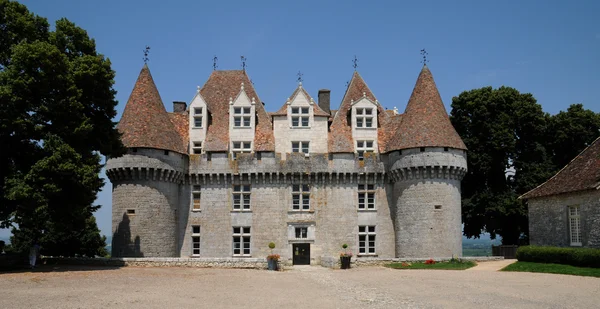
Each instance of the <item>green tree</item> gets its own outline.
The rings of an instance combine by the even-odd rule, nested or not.
[[[0,144],[4,148],[0,155],[0,226],[13,228],[12,246],[24,251],[34,239],[40,242],[44,254],[63,255],[104,255],[105,239],[101,236],[92,213],[100,207],[92,204],[104,181],[98,176],[101,169],[101,155],[118,156],[124,152],[113,119],[116,115],[115,106],[114,74],[109,60],[96,52],[95,43],[85,31],[66,19],[57,20],[54,31],[50,31],[46,19],[30,13],[24,5],[9,0],[0,0],[0,100]]]
[[[525,202],[516,199],[519,195],[528,191],[547,179],[551,175],[553,168],[546,151],[545,140],[549,116],[543,112],[541,107],[531,94],[522,94],[513,88],[503,87],[496,89],[485,87],[464,92],[452,99],[451,121],[468,148],[468,172],[462,183],[462,198],[464,233],[467,237],[477,237],[483,232],[489,232],[492,238],[501,235],[503,244],[517,244],[521,235],[528,233],[527,209]]]
[[[566,111],[562,111],[551,117],[548,132],[549,150],[552,155],[552,162],[558,170],[566,165],[597,138],[600,136],[600,114],[584,108],[582,104],[572,104]]]

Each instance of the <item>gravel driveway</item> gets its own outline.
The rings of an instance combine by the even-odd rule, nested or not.
[[[291,270],[281,271],[184,268],[110,268],[64,267],[57,268],[44,268],[31,272],[0,273],[0,308],[301,308],[305,309],[328,308],[577,308],[600,308],[600,278],[580,277],[561,275],[499,272],[491,270],[470,271],[416,270],[396,270],[379,267],[365,267],[346,270],[333,270],[315,266],[296,267]]]

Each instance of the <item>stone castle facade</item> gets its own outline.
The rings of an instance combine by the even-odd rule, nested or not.
[[[330,90],[320,90],[316,102],[300,83],[277,112],[267,112],[245,71],[213,71],[208,80],[196,93],[190,103],[174,102],[172,114],[166,110],[146,64],[141,71],[118,126],[128,153],[121,157],[108,159],[106,172],[113,185],[113,257],[150,257],[263,258],[272,252],[295,264],[319,264],[321,259],[338,257],[344,243],[356,257],[403,258],[462,256],[461,209],[460,182],[466,172],[466,147],[451,124],[429,68],[423,67],[404,113],[384,110],[358,72],[354,73],[338,110],[330,109]],[[277,245],[273,252],[267,247],[271,241]]]

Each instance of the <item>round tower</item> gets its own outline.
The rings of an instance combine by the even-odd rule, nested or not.
[[[393,180],[392,209],[396,238],[396,257],[409,258],[442,258],[462,256],[461,193],[461,181],[467,171],[466,146],[451,124],[430,71],[425,65],[421,72],[395,135],[388,143],[388,170]]]
[[[177,233],[178,224],[177,213],[187,161],[186,146],[183,138],[175,128],[180,117],[172,117],[167,113],[151,75],[148,66],[144,65],[128,101],[118,126],[123,144],[127,147],[127,153],[121,157],[109,159],[106,164],[106,173],[113,185],[112,200],[112,216],[113,228],[112,257],[174,257],[179,256]]]

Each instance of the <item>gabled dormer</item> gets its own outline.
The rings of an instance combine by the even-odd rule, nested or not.
[[[188,109],[189,113],[189,154],[199,154],[203,153],[204,145],[208,123],[208,111],[206,102],[200,93],[200,86],[198,89],[191,102]]]
[[[287,112],[289,125],[291,129],[310,128],[314,120],[314,111],[313,111],[315,104],[314,100],[308,95],[306,93],[302,87],[302,83],[300,82],[296,91],[291,99],[289,97],[286,103],[287,107],[286,106]]]
[[[377,113],[380,106],[377,100],[374,101],[367,97],[365,92],[363,92],[363,97],[356,101],[352,101],[351,106],[352,121],[351,121],[353,129],[359,129],[376,130],[378,126],[377,119]]]
[[[256,99],[248,96],[244,89],[244,83],[241,83],[240,91],[236,97],[229,99],[229,123],[230,151],[235,159],[235,153],[249,152],[253,152],[253,143],[255,135],[256,117]]]

